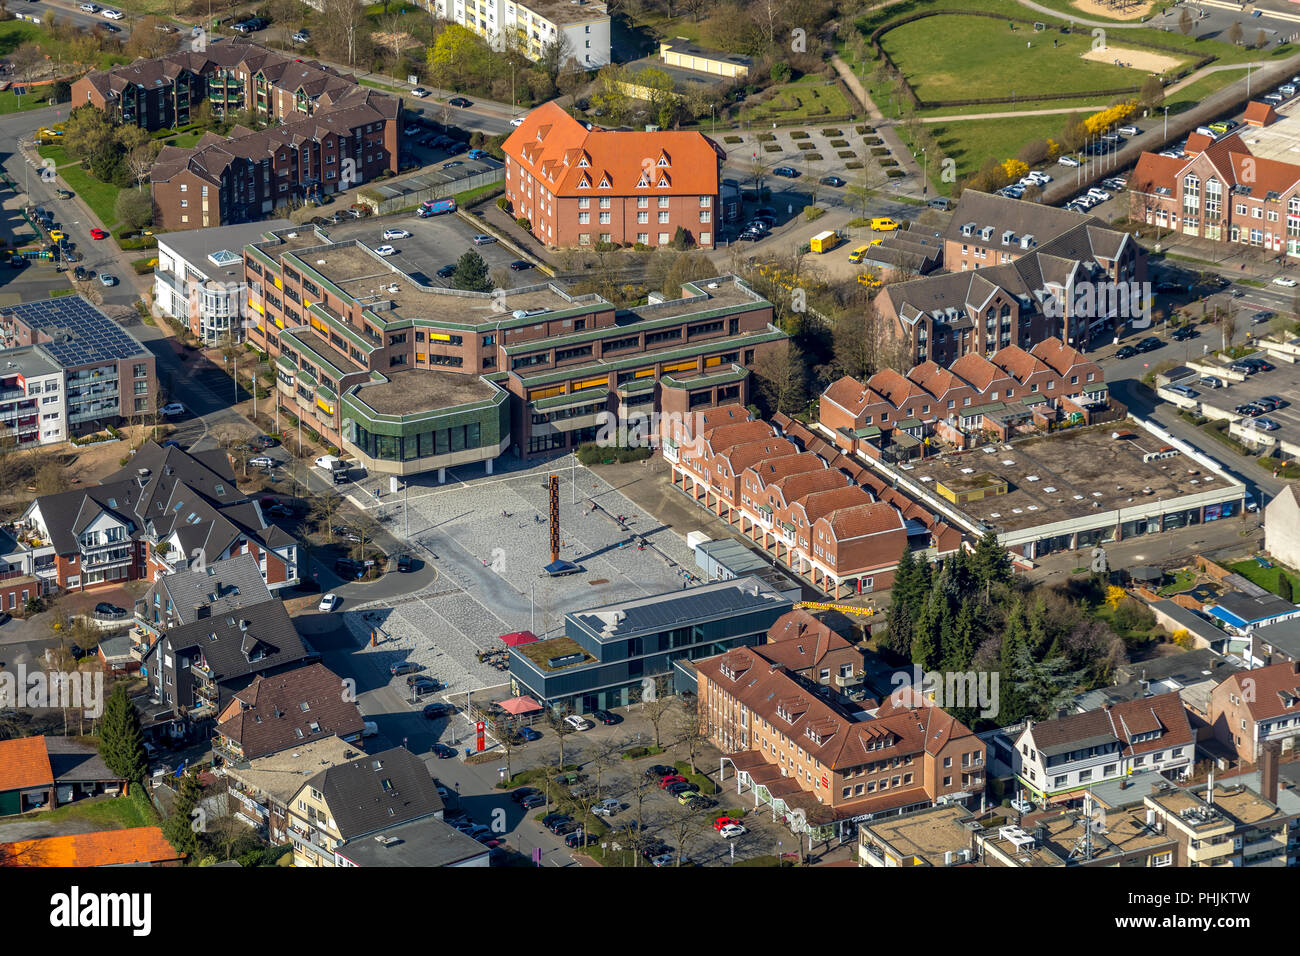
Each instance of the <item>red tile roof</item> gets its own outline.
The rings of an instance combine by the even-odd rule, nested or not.
[[[738,475],[750,466],[766,459],[798,453],[798,449],[794,444],[783,438],[769,438],[761,441],[752,441],[733,446],[726,452],[725,457],[733,475]]]
[[[1253,101],[1248,104],[1243,117],[1245,124],[1249,126],[1262,127],[1270,125],[1278,120],[1278,115],[1271,104]]]
[[[1214,140],[1211,136],[1195,131],[1188,135],[1184,151],[1189,157],[1193,157],[1197,155],[1213,144]]]
[[[1175,188],[1178,175],[1188,164],[1188,160],[1162,156],[1149,152],[1143,152],[1136,165],[1131,180],[1132,189],[1139,193],[1154,194],[1157,188],[1163,187],[1171,192],[1163,198],[1173,200],[1175,193]]]
[[[893,369],[884,369],[872,375],[867,384],[868,388],[881,396],[896,408],[900,407],[913,398],[919,398],[927,396],[925,390]]]
[[[828,491],[810,494],[803,498],[800,504],[810,525],[823,516],[839,509],[848,508],[871,503],[871,499],[867,492],[858,486],[854,485]]]
[[[1040,360],[1057,373],[1064,376],[1072,368],[1088,360],[1077,350],[1064,344],[1059,338],[1051,337],[1040,342],[1030,350],[1031,354]]]
[[[1030,353],[1015,345],[1010,345],[998,350],[991,358],[992,363],[1023,384],[1035,373],[1047,370],[1047,366],[1040,360]]]
[[[895,531],[903,531],[905,527],[901,516],[893,506],[882,502],[873,502],[835,510],[826,516],[832,537],[839,542]]]
[[[953,373],[980,391],[987,389],[992,382],[998,377],[1001,371],[985,358],[975,353],[967,353],[954,361],[949,367]]]
[[[822,468],[821,470],[789,475],[776,481],[770,483],[771,489],[779,491],[788,506],[810,494],[849,486],[849,478],[836,468]]]
[[[625,195],[717,195],[719,162],[726,154],[703,134],[696,132],[662,131],[657,132],[588,130],[552,100],[533,110],[503,144],[503,151],[539,180],[550,193],[559,196]]]
[[[1285,715],[1300,715],[1300,662],[1284,662],[1237,673],[1228,678],[1256,721],[1268,720]],[[1252,681],[1251,693],[1246,693],[1244,681]]]
[[[794,475],[826,471],[826,465],[818,456],[810,452],[802,452],[795,454],[769,459],[751,467],[762,486]]]
[[[52,837],[0,844],[0,866],[79,867],[92,867],[179,861],[185,856],[170,845],[159,827],[149,826]]]
[[[950,389],[961,387],[965,383],[949,370],[932,361],[927,361],[911,369],[908,374],[908,378],[922,388],[932,396],[937,399]]]
[[[54,785],[54,778],[44,736],[0,740],[0,792]]]
[[[773,428],[761,420],[721,425],[714,428],[704,437],[709,449],[715,454],[720,454],[740,444],[769,439],[773,436]]]

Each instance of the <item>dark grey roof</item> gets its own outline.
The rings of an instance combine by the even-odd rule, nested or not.
[[[1240,668],[1240,664],[1234,662],[1213,650],[1206,648],[1187,651],[1183,653],[1120,665],[1115,670],[1116,684],[1145,680],[1151,682],[1170,680],[1184,686],[1206,680],[1221,681]],[[1218,633],[1220,637],[1227,637],[1225,632],[1210,627]],[[1201,622],[1208,627],[1208,622]]]
[[[445,808],[424,762],[404,748],[398,747],[371,756],[367,756],[321,771],[305,783],[323,794],[340,835],[346,840],[364,837],[391,827],[436,814]]]
[[[1212,642],[1225,639],[1230,636],[1213,621],[1190,609],[1184,607],[1171,600],[1162,600],[1152,603],[1151,608],[1172,619],[1181,627],[1186,629],[1192,634]]]
[[[386,829],[379,835],[354,838],[336,847],[336,852],[357,866],[408,867],[441,867],[467,865],[472,861],[481,861],[485,865],[490,851],[483,844],[455,829],[438,817],[427,817]]]
[[[571,613],[565,616],[599,639],[625,638],[634,634],[666,630],[684,624],[769,608],[787,609],[791,602],[766,583],[753,576],[730,580]]]
[[[1300,618],[1294,618],[1289,620],[1266,625],[1254,631],[1253,636],[1257,641],[1266,643],[1283,655],[1293,660],[1300,659]]]
[[[236,611],[195,621],[168,631],[153,647],[169,643],[174,653],[196,647],[207,665],[213,670],[215,682],[224,683],[251,674],[268,672],[274,668],[312,659],[316,656],[305,647],[283,603],[274,599]]]
[[[1247,622],[1262,620],[1269,617],[1295,611],[1296,606],[1271,593],[1264,596],[1255,596],[1229,591],[1220,596],[1216,602],[1218,606]]]
[[[122,779],[109,770],[95,749],[63,737],[46,736],[45,743],[54,778],[56,783],[114,781]]]
[[[0,314],[13,315],[30,327],[40,329],[50,340],[37,343],[53,360],[66,367],[123,359],[150,354],[139,341],[80,295],[26,303],[0,308]]]
[[[228,273],[237,272],[237,278],[243,280],[243,249],[248,244],[264,240],[271,231],[293,226],[292,222],[285,219],[273,219],[259,222],[238,224],[206,229],[194,229],[157,235],[159,247],[164,246],[173,251],[196,270],[210,278],[226,277]],[[211,253],[227,249],[239,257],[231,266],[221,267],[213,263],[208,257]]]
[[[1163,569],[1152,566],[1140,566],[1130,569],[1128,573],[1131,579],[1138,581],[1162,581],[1165,574]]]
[[[991,239],[983,242],[994,246],[1019,249],[1021,236],[1032,236],[1041,245],[1069,230],[1081,225],[1093,225],[1105,228],[1105,223],[1095,217],[1043,204],[1030,202],[972,190],[963,190],[945,234],[946,239],[959,242],[963,241],[962,226],[972,222],[977,230],[986,226],[994,228]],[[1011,243],[1002,243],[1003,234],[1009,230],[1013,235]]]
[[[180,571],[160,577],[145,594],[146,615],[152,611],[154,593],[159,595],[164,616],[167,600],[171,605],[171,626],[187,624],[198,620],[198,608],[203,607],[210,616],[217,616],[235,609],[268,601],[272,596],[264,581],[256,559],[251,554],[242,554],[217,561],[198,569]]]

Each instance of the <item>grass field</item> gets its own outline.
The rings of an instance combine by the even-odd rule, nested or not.
[[[991,120],[957,121],[927,125],[928,129],[934,134],[945,154],[956,162],[958,180],[978,171],[985,161],[991,158],[999,162],[1014,157],[1021,147],[1032,140],[1058,137],[1065,120],[1065,116],[1047,115]],[[939,181],[939,175],[931,161],[930,176],[933,185],[944,195],[950,195],[953,184]],[[905,126],[897,126],[896,132],[910,148],[914,148]]]
[[[42,52],[52,59],[62,61],[71,59],[67,44],[54,39],[40,26],[24,20],[0,21],[0,56],[7,56],[23,43],[31,42],[39,45]],[[121,54],[99,54],[94,65],[102,70],[116,64],[130,62],[131,57]],[[4,112],[13,112],[17,110],[4,110]]]
[[[854,112],[854,108],[837,84],[830,83],[819,77],[807,77],[783,86],[779,95],[769,101],[753,107],[747,107],[741,111],[739,118],[742,122],[797,118],[814,120],[821,116],[842,116]]]
[[[1253,559],[1233,564],[1228,566],[1230,570],[1240,575],[1253,583],[1270,591],[1275,594],[1279,594],[1279,578],[1284,574],[1290,578],[1294,596],[1300,596],[1300,576],[1274,565],[1270,568],[1263,568]]]
[[[184,148],[195,146],[204,134],[196,131],[176,135],[168,138],[164,143],[168,146],[172,146]]]
[[[115,185],[102,183],[92,177],[75,163],[71,163],[58,169],[59,174],[78,197],[89,206],[107,230],[111,231],[117,223],[114,207],[118,194],[123,190]]]
[[[1223,70],[1208,74],[1173,93],[1168,94],[1165,102],[1170,116],[1190,109],[1212,94],[1221,90],[1244,77],[1245,67],[1238,69]]]
[[[156,825],[159,819],[150,806],[147,813],[144,802],[128,797],[84,800],[49,811],[41,812],[38,817],[42,823],[52,824],[71,819],[85,820],[98,824],[99,829],[122,829]],[[30,822],[34,815],[8,817],[0,821],[0,828],[7,822]]]
[[[11,90],[0,93],[0,114],[9,114],[43,108],[49,105],[48,99],[50,91],[50,87],[42,87],[20,96],[15,95]]]
[[[1049,99],[1055,94],[1142,85],[1146,72],[1080,58],[1092,48],[1092,36],[1081,33],[1065,35],[1033,32],[1020,27],[1013,32],[1005,21],[980,17],[948,16],[918,20],[895,29],[882,36],[882,45],[923,101],[1014,95],[1028,99]],[[959,48],[961,56],[952,55]]]

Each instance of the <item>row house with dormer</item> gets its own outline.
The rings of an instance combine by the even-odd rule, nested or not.
[[[1152,771],[1170,780],[1187,776],[1193,766],[1196,736],[1178,692],[1172,692],[1111,704],[1092,710],[1041,721],[1029,721],[1015,741],[1012,765],[1017,781],[1037,800],[1045,804],[1076,801],[1094,785]]]
[[[1272,665],[1234,673],[1211,691],[1209,720],[1215,739],[1230,751],[1244,764],[1258,764],[1266,744],[1275,743],[1283,754],[1291,755],[1300,741],[1300,661],[1283,661]]]

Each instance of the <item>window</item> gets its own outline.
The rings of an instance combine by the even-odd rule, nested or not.
[[[669,208],[669,197],[664,197],[662,196],[658,198],[657,204],[659,209],[665,209]]]
[[[1166,867],[1172,865],[1173,851],[1165,851],[1167,852],[1152,855],[1150,864],[1154,867]]]
[[[658,245],[668,245],[670,241],[670,237],[668,233],[664,232],[658,233]]]

